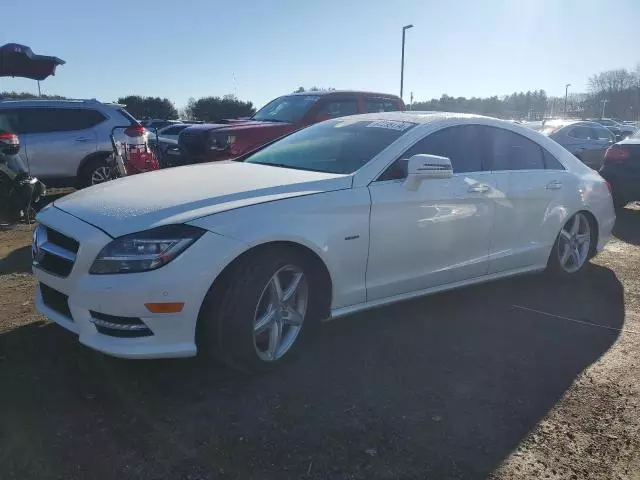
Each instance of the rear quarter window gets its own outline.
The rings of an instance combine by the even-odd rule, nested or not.
[[[564,166],[559,162],[555,156],[542,147],[540,147],[542,151],[544,160],[545,168],[551,170],[565,170]]]

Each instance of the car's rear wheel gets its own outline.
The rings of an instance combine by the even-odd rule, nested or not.
[[[93,158],[86,163],[82,168],[80,176],[80,187],[86,187],[103,183],[112,179],[112,172],[107,160],[110,155],[106,154],[104,155]]]
[[[581,272],[589,260],[593,245],[594,233],[592,223],[585,212],[578,212],[567,221],[559,233],[549,258],[548,265],[548,269],[553,273],[563,276],[571,276]]]
[[[306,256],[297,251],[284,248],[269,248],[240,259],[225,276],[221,283],[213,286],[203,304],[198,322],[198,347],[200,352],[208,356],[214,356],[226,364],[245,372],[262,372],[271,370],[293,355],[298,348],[303,336],[317,320],[318,302],[321,297],[314,289],[318,287],[311,264]]]

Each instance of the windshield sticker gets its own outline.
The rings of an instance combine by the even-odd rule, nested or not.
[[[366,127],[369,128],[381,128],[394,130],[398,131],[402,131],[406,130],[415,124],[410,122],[396,121],[384,120],[380,120],[369,123]]]

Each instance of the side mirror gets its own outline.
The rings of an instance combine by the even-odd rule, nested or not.
[[[423,180],[432,179],[450,179],[453,175],[452,165],[449,158],[445,157],[428,154],[417,154],[408,159],[407,176],[404,185],[409,190],[417,190]]]

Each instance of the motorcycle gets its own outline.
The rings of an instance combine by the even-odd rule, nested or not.
[[[34,215],[36,207],[46,194],[46,186],[36,178],[31,176],[29,170],[19,155],[20,145],[18,136],[13,133],[0,131],[0,219],[6,222],[12,223],[23,220],[30,221]]]

